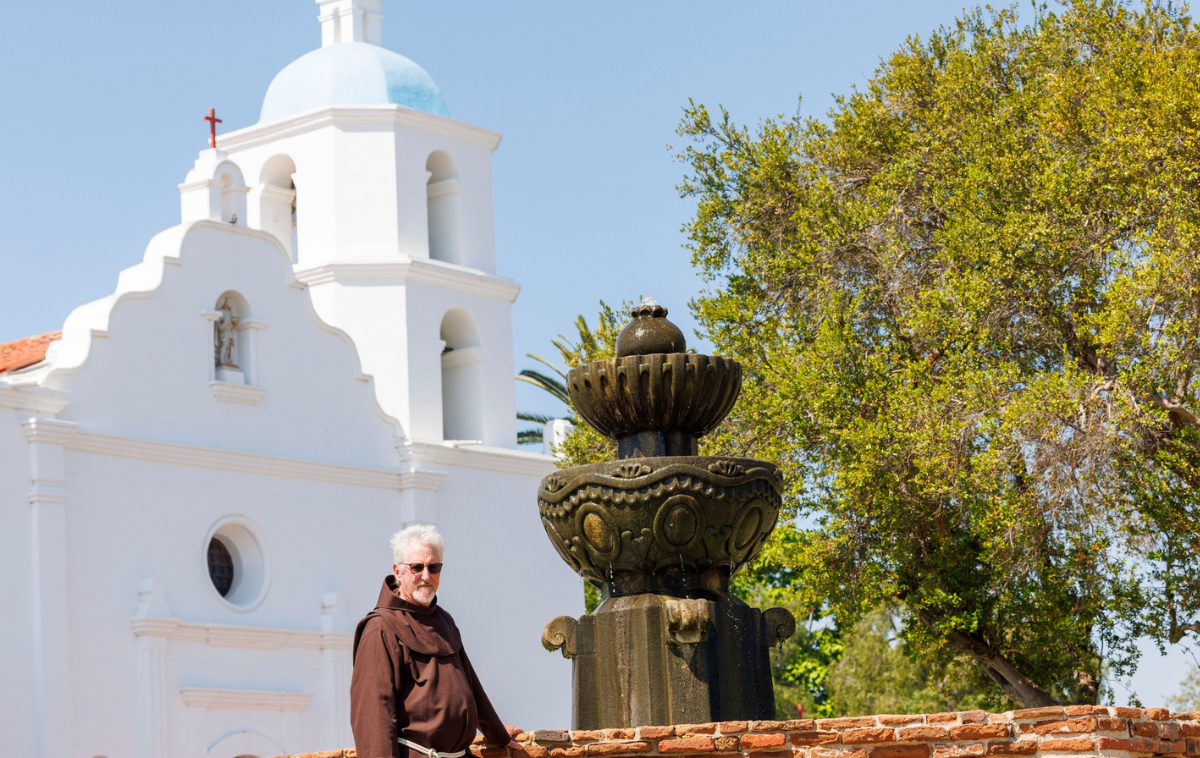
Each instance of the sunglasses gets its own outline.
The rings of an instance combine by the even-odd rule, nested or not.
[[[408,567],[413,574],[421,574],[427,567],[431,575],[439,575],[443,564],[440,562],[427,564],[419,563],[408,564],[404,563],[400,564]]]

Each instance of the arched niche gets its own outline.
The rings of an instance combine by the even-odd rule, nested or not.
[[[213,308],[207,315],[212,324],[211,358],[213,369],[212,379],[229,384],[257,385],[259,377],[257,362],[257,332],[263,325],[255,321],[248,301],[237,291],[227,290],[216,298]]]
[[[441,324],[440,337],[444,344],[441,360],[443,438],[449,440],[483,440],[483,398],[481,348],[479,329],[473,317],[465,309],[455,308],[446,313]]]
[[[241,729],[224,735],[209,746],[206,752],[207,758],[257,758],[267,756],[283,755],[288,752],[282,745],[258,731],[249,729]]]
[[[288,155],[278,154],[266,160],[260,173],[258,183],[250,193],[250,226],[270,233],[279,240],[294,261],[298,260],[299,250],[299,233],[297,209],[298,205],[294,176],[297,170],[294,162]]]
[[[429,258],[455,264],[462,264],[460,204],[457,167],[449,153],[439,150],[432,153],[427,160],[426,169],[430,174],[427,184],[427,197]]]

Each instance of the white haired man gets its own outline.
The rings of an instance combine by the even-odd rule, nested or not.
[[[490,743],[521,749],[511,738],[517,730],[504,726],[488,699],[463,648],[457,627],[450,615],[435,602],[440,579],[444,540],[432,525],[417,524],[396,532],[391,541],[394,561],[392,574],[386,577],[375,609],[358,624],[354,641],[354,661],[351,688],[351,722],[358,758],[456,758],[465,754],[478,729]]]

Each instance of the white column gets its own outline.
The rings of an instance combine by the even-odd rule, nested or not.
[[[351,747],[353,739],[350,729],[350,718],[349,695],[352,664],[352,651],[346,648],[343,636],[334,634],[339,610],[339,594],[335,592],[325,593],[322,602],[321,630],[322,634],[322,649],[326,695],[330,706],[329,711],[332,722],[329,729],[333,749]]]
[[[31,537],[32,559],[34,706],[35,730],[39,758],[67,758],[71,749],[69,631],[67,592],[69,581],[65,509],[67,500],[64,446],[77,430],[78,424],[33,416],[22,424],[30,450],[31,489],[29,496],[32,529]]]
[[[135,656],[138,749],[138,758],[167,758],[166,719],[167,710],[165,660],[168,634],[172,623],[161,580],[149,578],[143,580],[139,588],[137,609],[132,626],[136,639]],[[164,620],[155,623],[156,618]]]

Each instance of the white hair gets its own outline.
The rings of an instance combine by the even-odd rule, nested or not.
[[[442,557],[444,549],[444,540],[433,524],[425,523],[418,523],[405,527],[393,535],[390,542],[393,553],[394,563],[404,563],[409,548],[415,545],[425,545],[433,549],[437,552],[439,559]]]

